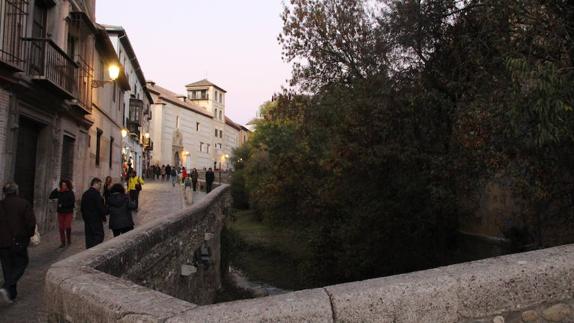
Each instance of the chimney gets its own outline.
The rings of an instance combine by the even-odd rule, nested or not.
[[[178,95],[177,97],[180,101],[185,102],[187,102],[187,96],[185,95]]]

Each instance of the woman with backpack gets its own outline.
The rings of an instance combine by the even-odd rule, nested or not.
[[[59,184],[59,188],[53,190],[48,199],[57,199],[57,203],[58,224],[61,244],[60,244],[59,248],[64,248],[67,242],[68,247],[71,243],[71,229],[75,204],[75,196],[73,192],[73,186],[69,180],[61,180]]]
[[[112,230],[114,237],[127,232],[134,228],[134,224],[132,215],[132,211],[135,207],[134,203],[129,198],[126,193],[123,184],[117,183],[111,187],[109,201],[108,200],[109,222],[109,228]]]

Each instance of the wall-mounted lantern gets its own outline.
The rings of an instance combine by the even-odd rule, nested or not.
[[[114,82],[119,76],[121,70],[119,66],[115,64],[112,64],[108,66],[108,75],[110,79],[111,80],[92,80],[92,85],[91,83],[92,88],[94,88],[103,87],[105,84]]]

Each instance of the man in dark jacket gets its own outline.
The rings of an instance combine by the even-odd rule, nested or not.
[[[215,175],[211,168],[209,168],[205,175],[206,181],[206,193],[208,193],[212,190],[212,186],[215,178]]]
[[[103,223],[106,222],[106,209],[104,205],[104,201],[100,193],[102,182],[98,177],[91,180],[91,187],[83,194],[81,202],[81,210],[85,228],[85,239],[86,249],[90,248],[104,241],[104,230]]]
[[[12,303],[17,295],[17,283],[24,273],[29,261],[27,249],[30,239],[34,235],[36,222],[32,206],[28,201],[18,196],[18,185],[14,183],[8,183],[2,188],[6,198],[0,202],[0,257],[4,278],[4,284],[0,291],[0,302],[8,303]]]

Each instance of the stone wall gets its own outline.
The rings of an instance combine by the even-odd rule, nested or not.
[[[46,301],[52,322],[300,322],[546,322],[574,322],[574,245],[570,245],[472,262],[406,274],[331,286],[256,299],[201,306],[212,298],[212,288],[216,288],[218,272],[200,272],[184,278],[179,271],[180,265],[189,263],[190,255],[201,239],[202,230],[217,230],[225,209],[229,204],[229,186],[223,185],[212,192],[200,203],[189,209],[138,229],[54,265],[46,275]],[[217,231],[212,241],[214,247],[218,241]]]
[[[195,308],[199,304],[208,304],[214,302],[217,290],[220,286],[220,233],[223,226],[223,220],[231,204],[229,185],[225,185],[216,189],[199,203],[178,213],[166,216],[53,265],[47,273],[45,291],[45,299],[51,322],[117,322],[127,313],[149,313],[174,316],[181,309]],[[205,262],[198,258],[200,249],[203,244],[208,247],[211,255]]]

